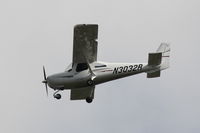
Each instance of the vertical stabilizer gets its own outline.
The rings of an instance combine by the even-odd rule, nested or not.
[[[156,53],[149,53],[148,66],[150,69],[151,70],[147,72],[147,78],[153,78],[160,77],[161,72],[159,71],[169,68],[169,64],[170,52],[170,45],[166,43],[161,43],[161,44],[157,50]]]
[[[157,50],[157,51],[155,52],[162,53],[161,64],[161,69],[160,67],[161,70],[166,69],[169,67],[169,63],[170,53],[170,45],[166,43],[161,43],[161,44]]]

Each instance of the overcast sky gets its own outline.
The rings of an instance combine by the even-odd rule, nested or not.
[[[200,73],[200,61],[199,56],[200,44],[200,2],[197,0],[54,0],[0,0],[0,79],[1,83],[0,96],[0,133],[98,133],[200,133],[200,81],[199,77]],[[42,66],[45,64],[47,75],[63,71],[72,60],[73,32],[73,25],[87,23],[88,24],[93,23],[99,24],[99,36],[98,59],[102,61],[113,62],[147,62],[148,52],[153,52],[157,49],[161,42],[169,42],[171,45],[171,50],[170,69],[163,71],[160,78],[152,79],[147,79],[145,74],[138,75],[110,82],[96,87],[95,98],[92,104],[88,104],[84,101],[69,101],[69,91],[65,91],[61,93],[63,98],[59,101],[53,98],[53,90],[51,90],[48,99],[45,93],[45,86],[41,82],[43,78]]]

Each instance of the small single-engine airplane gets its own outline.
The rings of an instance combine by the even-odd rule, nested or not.
[[[45,83],[47,96],[48,92],[47,84],[51,88],[55,90],[55,93],[53,94],[54,98],[59,99],[61,98],[61,95],[57,92],[68,89],[71,90],[70,100],[86,100],[86,102],[91,103],[94,98],[95,85],[107,82],[113,80],[129,76],[145,72],[147,73],[147,78],[151,78],[160,77],[160,71],[169,68],[170,45],[166,43],[162,43],[158,49],[155,53],[149,53],[148,63],[109,63],[97,61],[97,49],[98,41],[97,43],[98,33],[98,25],[94,24],[83,24],[79,25],[74,26],[73,56],[73,60],[71,64],[67,68],[64,72],[56,74],[46,77],[46,73],[43,65],[44,80],[43,83]]]

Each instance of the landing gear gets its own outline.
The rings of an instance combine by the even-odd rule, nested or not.
[[[87,81],[87,84],[90,86],[94,85],[94,81],[90,79],[90,80]]]
[[[87,97],[86,100],[87,103],[91,103],[93,100],[93,98],[89,97]]]
[[[57,100],[61,99],[61,94],[56,94],[61,90],[58,90],[53,94],[54,98],[59,99]]]
[[[55,96],[54,94],[54,98],[59,99],[57,100],[61,99],[61,95],[60,94],[56,94]]]

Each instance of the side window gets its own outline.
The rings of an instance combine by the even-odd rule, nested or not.
[[[65,71],[70,72],[71,72],[73,67],[72,64],[73,63],[69,64],[65,70]]]
[[[78,65],[77,63],[76,71],[79,72],[85,70],[89,69],[88,68],[88,67],[87,63],[79,63]]]
[[[107,67],[106,65],[98,65],[96,66],[94,67],[96,68]]]

